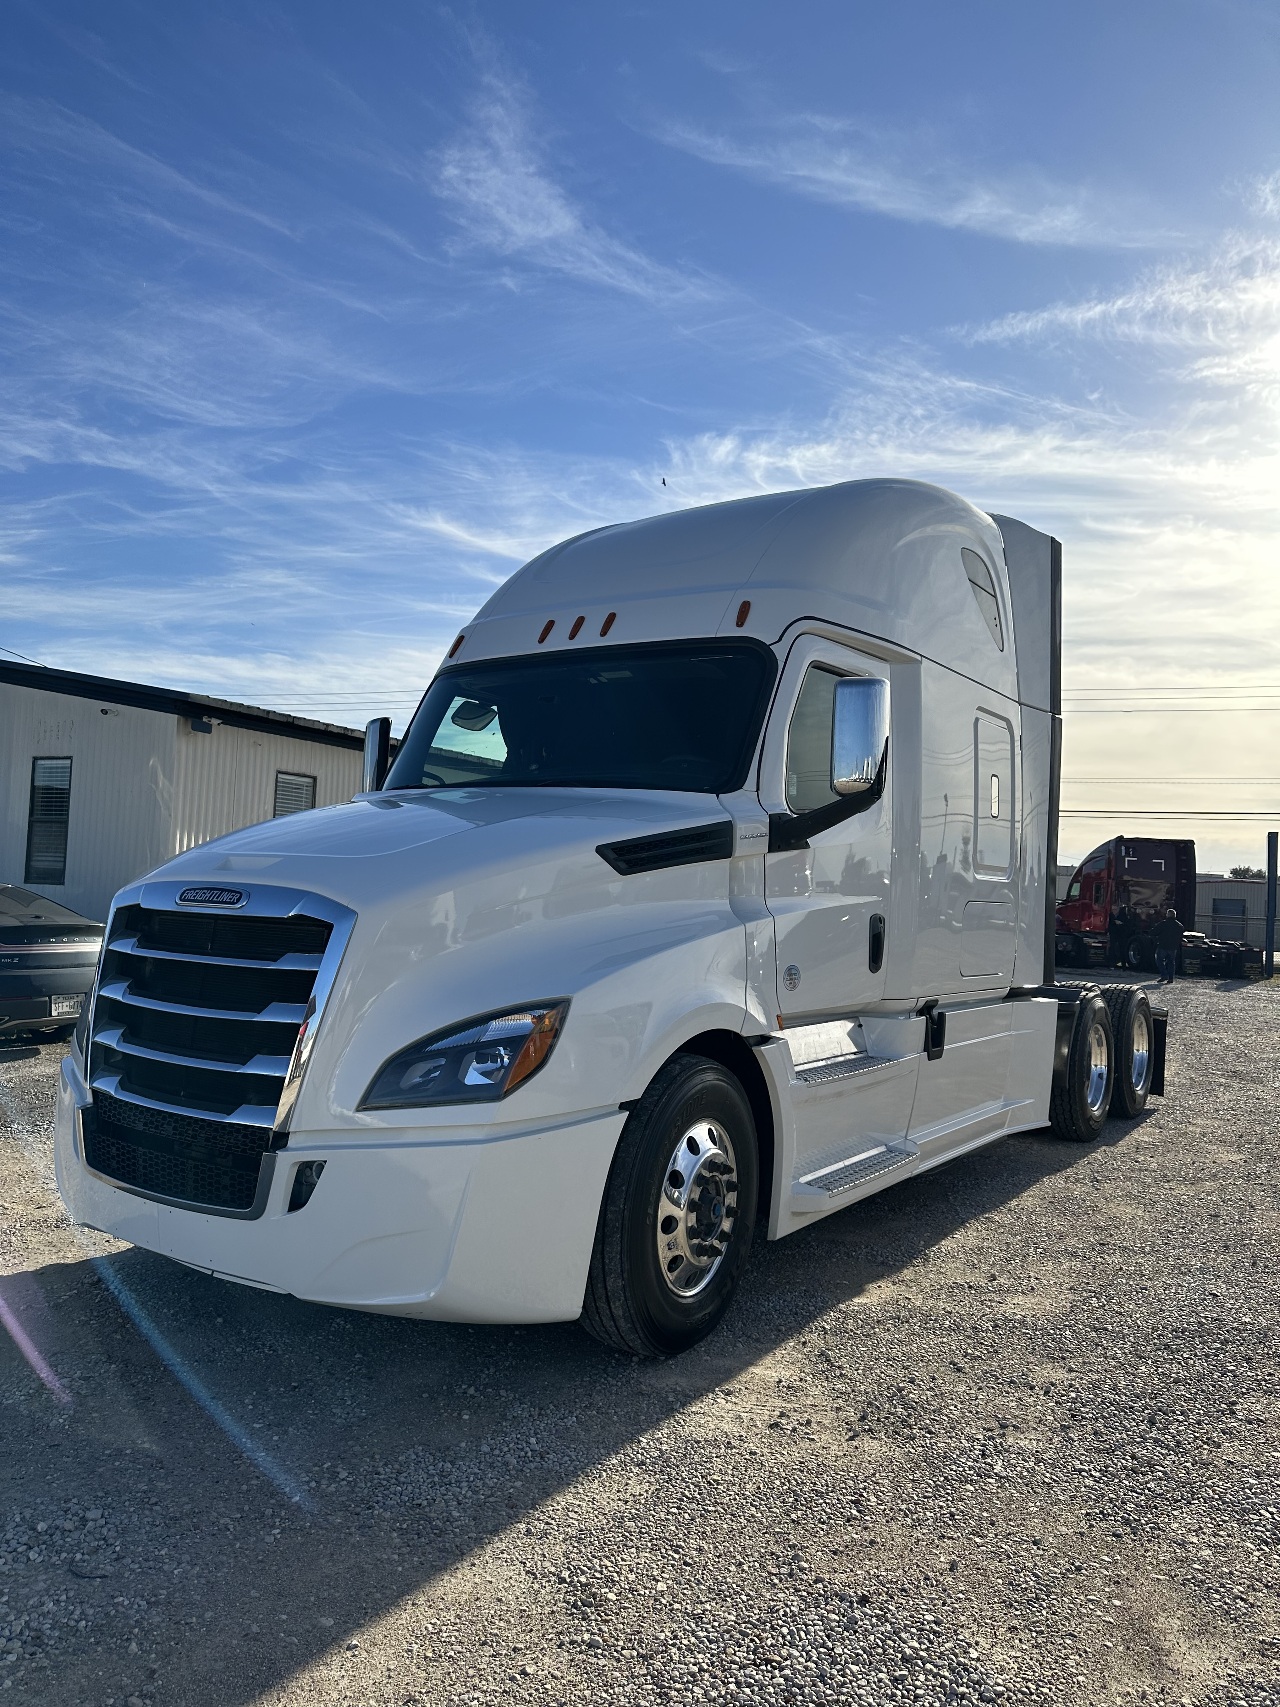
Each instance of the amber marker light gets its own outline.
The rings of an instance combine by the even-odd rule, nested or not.
[[[616,619],[616,612],[611,611],[605,618],[600,630],[600,637],[606,636],[612,627]]]
[[[462,646],[465,638],[465,632],[461,632],[456,638],[451,647],[447,655],[448,659],[452,659],[458,652]]]
[[[548,619],[541,631],[538,638],[538,644],[544,643],[554,628],[554,619]]]
[[[552,1050],[567,1010],[567,1004],[545,1010],[536,1020],[535,1024],[508,1075],[505,1088],[508,1093],[524,1080],[538,1070]]]
[[[575,639],[582,628],[585,620],[583,616],[579,615],[575,620],[571,627],[568,637],[571,640]]]
[[[737,628],[742,628],[745,624],[749,616],[751,608],[751,602],[745,599],[740,605],[737,613],[736,624]]]

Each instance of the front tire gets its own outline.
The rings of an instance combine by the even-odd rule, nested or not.
[[[1114,1077],[1115,1049],[1109,1007],[1096,985],[1076,1005],[1065,1067],[1060,1077],[1055,1074],[1050,1103],[1050,1123],[1057,1136],[1072,1142],[1091,1143],[1100,1135],[1109,1111]]]
[[[602,1202],[581,1319],[587,1330],[604,1343],[632,1355],[652,1357],[681,1352],[711,1333],[729,1306],[750,1249],[756,1215],[759,1174],[757,1135],[749,1101],[737,1079],[717,1062],[683,1053],[667,1063],[629,1115],[618,1145]]]

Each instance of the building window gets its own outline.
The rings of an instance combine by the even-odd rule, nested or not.
[[[63,885],[65,881],[72,759],[66,758],[33,758],[32,765],[25,875],[25,882],[49,885]]]
[[[316,802],[316,777],[308,775],[281,771],[276,773],[273,817],[279,817],[313,809]]]

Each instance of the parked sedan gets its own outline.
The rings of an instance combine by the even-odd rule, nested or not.
[[[70,1035],[92,985],[103,933],[103,926],[33,892],[14,885],[0,884],[0,1039],[24,1033],[41,1033],[47,1040]]]

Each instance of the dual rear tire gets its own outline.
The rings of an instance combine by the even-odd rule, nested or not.
[[[1080,986],[1081,995],[1073,1010],[1066,1056],[1056,1064],[1051,1096],[1050,1119],[1055,1134],[1070,1141],[1088,1143],[1098,1139],[1107,1118],[1136,1119],[1145,1109],[1151,1088],[1155,1058],[1155,1027],[1149,1000],[1141,986],[1112,984]]]
[[[1114,1118],[1134,1119],[1144,1111],[1151,1089],[1155,1059],[1155,1026],[1149,998],[1142,986],[1108,985],[1101,992],[1109,1010],[1114,1041],[1115,1067],[1110,1112]]]

